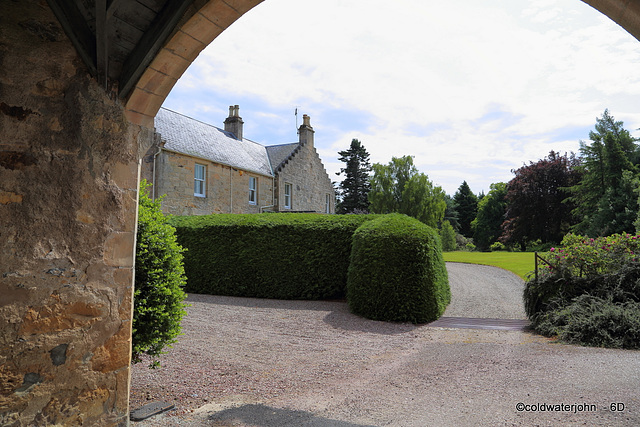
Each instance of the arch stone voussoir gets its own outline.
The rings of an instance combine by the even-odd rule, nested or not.
[[[613,20],[633,36],[640,41],[640,0],[581,0],[585,3],[591,6]]]
[[[263,0],[211,0],[205,4],[187,20],[177,28],[166,44],[159,52],[140,78],[126,103],[126,112],[128,120],[133,123],[147,127],[153,127],[153,119],[167,96],[177,81],[205,47],[234,22],[244,14]]]

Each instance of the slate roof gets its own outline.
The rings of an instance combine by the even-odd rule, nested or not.
[[[208,160],[247,171],[269,176],[274,176],[272,165],[267,151],[267,147],[247,139],[237,140],[233,134],[216,127],[183,115],[165,108],[161,108],[155,118],[155,127],[164,143],[164,149]],[[279,157],[285,155],[276,149]],[[294,146],[286,157],[290,156]],[[289,146],[293,144],[285,144]]]
[[[289,144],[285,144],[269,146],[266,147],[272,169],[275,173],[279,172],[282,167],[285,163],[294,153],[298,149],[299,145],[298,143],[291,143]]]

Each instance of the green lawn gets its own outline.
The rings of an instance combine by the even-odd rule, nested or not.
[[[443,252],[443,257],[446,262],[457,262],[475,264],[487,265],[499,267],[512,272],[526,280],[528,274],[533,272],[535,264],[534,252],[476,252],[456,251],[454,252]]]

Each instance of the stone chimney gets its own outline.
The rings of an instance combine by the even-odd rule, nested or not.
[[[235,135],[236,139],[241,140],[243,139],[243,121],[239,114],[239,108],[238,104],[233,106],[229,106],[229,117],[225,119],[224,123],[224,127],[225,131],[231,132]]]
[[[304,113],[303,118],[303,124],[299,127],[298,131],[299,137],[299,144],[302,145],[309,144],[312,149],[314,145],[314,131],[310,124],[310,117]]]

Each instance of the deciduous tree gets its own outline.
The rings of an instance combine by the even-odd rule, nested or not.
[[[512,171],[516,175],[507,185],[505,221],[502,226],[503,232],[499,240],[508,245],[518,244],[523,250],[528,242],[539,240],[543,243],[559,243],[574,222],[571,212],[573,208],[570,203],[564,203],[568,195],[566,188],[575,184],[579,180],[575,169],[577,162],[574,156],[560,155],[552,151],[546,158]]]
[[[476,218],[472,221],[473,237],[476,247],[480,250],[485,251],[489,250],[491,245],[498,240],[502,233],[501,226],[505,219],[507,187],[505,183],[495,183],[490,185],[490,192],[482,198],[478,204],[478,210]]]
[[[446,194],[445,197],[446,207],[444,216],[443,221],[448,221],[453,228],[457,232],[460,227],[458,219],[459,215],[456,208],[456,204],[454,200],[450,195]]]
[[[414,165],[412,156],[404,156],[400,158],[393,157],[390,163],[386,165],[377,163],[372,166],[374,174],[371,180],[371,190],[369,194],[370,209],[372,213],[402,213],[413,217],[432,227],[437,228],[444,215],[446,206],[445,199],[445,194],[441,187],[433,185],[426,174],[420,173]]]

